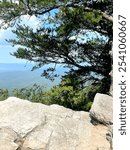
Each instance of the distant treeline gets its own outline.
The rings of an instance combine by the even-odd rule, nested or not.
[[[7,89],[0,89],[0,100],[4,100],[8,98],[9,96],[14,96],[23,99],[29,100],[29,101],[42,103],[48,105],[54,104],[58,104],[68,108],[70,108],[74,110],[80,110],[89,111],[93,102],[94,97],[97,92],[104,93],[108,93],[106,92],[110,89],[104,89],[104,87],[106,87],[104,82],[96,83],[82,87],[80,83],[80,80],[76,80],[72,77],[68,76],[64,78],[58,86],[55,86],[49,90],[46,91],[45,88],[39,85],[35,84],[32,87],[28,88],[14,89],[11,93],[11,95]]]

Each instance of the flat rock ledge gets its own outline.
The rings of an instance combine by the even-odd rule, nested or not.
[[[61,106],[55,105],[48,106],[43,104],[38,103],[34,103],[14,97],[11,97],[6,100],[0,102],[0,150],[110,150],[110,144],[106,137],[108,133],[108,127],[102,124],[94,125],[91,122],[91,118],[88,112],[78,111],[73,111],[70,109],[65,108]]]

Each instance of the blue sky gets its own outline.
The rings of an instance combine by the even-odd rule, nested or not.
[[[14,36],[12,32],[11,33],[11,29],[3,30],[4,29],[0,30],[0,63],[15,63],[19,61],[20,60],[15,59],[14,57],[10,55],[10,51],[11,52],[15,51],[16,48],[13,48],[10,43],[6,42],[5,39],[13,38]]]
[[[11,43],[6,42],[5,38],[6,39],[10,39],[15,38],[15,35],[11,32],[12,28],[8,28],[10,29],[2,30],[4,29],[0,30],[0,63],[24,63],[24,65],[27,61],[25,60],[17,59],[13,56],[9,54],[14,52],[15,50],[16,52],[17,47],[12,47]],[[48,14],[43,15],[41,18],[36,18],[35,16],[31,16],[31,17],[26,15],[21,17],[22,22],[21,23],[21,24],[25,24],[30,26],[31,27],[35,30],[36,28],[37,27],[42,25],[42,21],[41,23],[40,19],[44,18],[44,19],[48,17]],[[56,9],[57,10],[52,10],[51,12],[51,16],[54,16],[56,12],[57,14],[58,10]],[[1,19],[0,22],[1,24]]]
[[[11,43],[6,42],[5,38],[6,39],[10,39],[15,38],[15,35],[10,31],[14,28],[9,28],[5,30],[4,29],[0,30],[0,63],[26,63],[27,61],[25,60],[17,59],[13,56],[10,55],[10,53],[14,53],[12,52],[16,51],[17,47],[12,47]],[[22,20],[21,24],[25,24],[30,26],[31,27],[35,30],[36,28],[37,27],[42,25],[42,22],[39,20],[43,18],[36,18],[35,16],[31,16],[31,17],[26,15],[24,16],[22,16],[21,19]],[[57,10],[53,10],[52,12],[51,10],[51,15],[54,16],[55,14],[56,12],[57,14]],[[48,15],[46,14],[42,16],[44,19],[47,18]],[[0,22],[1,24],[1,19]]]
[[[0,30],[0,63],[24,63],[24,65],[27,61],[25,60],[17,59],[13,56],[9,54],[12,53],[15,51],[16,51],[17,47],[18,46],[12,47],[11,43],[9,43],[4,39],[10,39],[15,38],[15,35],[10,31],[13,29],[9,28],[5,30],[3,29]],[[35,17],[35,16],[30,17],[28,16],[22,16],[22,24],[26,24],[33,28],[35,30],[37,26],[40,26],[41,24],[40,19]],[[75,39],[76,37],[80,42],[82,37],[83,38],[84,32],[86,33],[86,29],[85,31],[82,31],[77,35],[72,36],[71,39]],[[86,35],[86,38],[85,36],[83,41],[84,43],[89,36],[90,40],[92,37],[100,36],[98,35],[97,35],[89,31],[88,31]],[[55,11],[51,13],[54,14],[54,12],[57,12]],[[45,18],[46,16],[47,15],[43,16]]]
[[[0,30],[0,63],[26,63],[26,60],[17,59],[13,56],[9,54],[12,53],[15,51],[16,51],[17,47],[12,47],[11,43],[9,43],[4,39],[8,39],[15,38],[15,36],[12,32],[11,30],[14,28],[9,28],[5,30],[3,29]],[[39,20],[36,17],[32,16],[31,18],[28,16],[23,16],[22,19],[22,24],[27,24],[35,29],[35,27],[39,24]]]

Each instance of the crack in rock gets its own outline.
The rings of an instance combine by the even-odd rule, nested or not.
[[[45,120],[39,125],[38,125],[33,128],[27,133],[23,136],[25,137],[23,137],[18,141],[19,145],[19,148],[18,146],[17,150],[34,150],[30,148],[29,147],[26,149],[25,148],[23,149],[23,145],[27,137],[33,132],[34,132],[39,128],[43,126],[45,126],[47,118],[46,120],[46,116],[45,115]],[[40,150],[39,148],[38,150]],[[17,142],[17,141],[16,140],[16,142]],[[36,149],[35,148],[35,150],[36,150]]]

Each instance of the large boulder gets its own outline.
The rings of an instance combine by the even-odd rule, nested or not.
[[[0,102],[0,150],[98,150],[110,150],[110,144],[106,138],[108,127],[101,124],[95,126],[91,123],[91,119],[88,112],[78,111],[80,112],[73,111],[64,107],[56,105],[47,106],[39,103],[33,103],[26,100],[22,100],[14,97],[11,97],[6,100]]]
[[[97,123],[101,123],[105,125],[112,125],[113,123],[113,101],[111,96],[104,94],[97,93],[94,99],[93,105],[92,106],[90,110],[90,116],[93,122]]]

